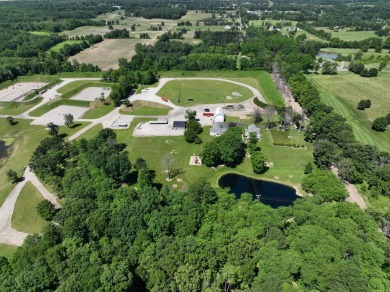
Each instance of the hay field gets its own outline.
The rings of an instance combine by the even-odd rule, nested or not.
[[[323,102],[328,105],[333,107],[335,111],[345,117],[348,123],[352,126],[355,136],[360,142],[377,146],[381,151],[389,151],[390,147],[390,137],[389,133],[390,129],[384,132],[378,132],[371,130],[372,120],[390,113],[390,89],[388,85],[390,84],[390,73],[386,72],[381,72],[378,78],[364,78],[349,72],[343,72],[333,76],[317,75],[311,75],[308,77],[320,91]],[[362,99],[370,99],[372,103],[371,108],[361,111],[357,109],[357,104]]]

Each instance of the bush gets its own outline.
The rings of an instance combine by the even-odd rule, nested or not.
[[[368,98],[367,100],[360,100],[357,107],[360,110],[365,110],[366,108],[370,108],[371,106],[371,102]]]
[[[382,117],[378,118],[373,121],[372,128],[373,130],[383,132],[385,131],[388,125],[388,122],[386,117]]]
[[[269,105],[261,101],[256,97],[254,99],[254,103],[258,106],[262,108],[264,108],[268,106]]]
[[[49,201],[48,200],[44,200],[39,203],[38,204],[36,208],[37,208],[38,215],[42,218],[47,221],[49,221],[53,220],[54,216],[55,216],[56,212],[54,205]]]
[[[387,114],[385,118],[386,118],[388,124],[390,124],[390,113],[388,114]]]

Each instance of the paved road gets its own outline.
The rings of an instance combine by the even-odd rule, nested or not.
[[[32,172],[27,168],[24,174],[24,181],[17,184],[0,208],[0,243],[3,243],[20,246],[28,234],[16,231],[11,225],[12,216],[17,198],[27,181],[30,181],[40,192],[44,198],[52,202],[58,209],[60,206],[54,195],[49,192]],[[162,101],[156,94],[166,83],[172,80],[213,80],[229,82],[249,88],[253,92],[253,97],[257,97],[265,103],[265,100],[258,90],[251,86],[239,82],[218,78],[160,78],[158,87],[152,88],[147,92],[131,96],[128,100],[132,101],[139,100],[151,101],[170,106],[174,109],[165,117],[171,120],[176,119],[184,119],[185,111],[190,108],[202,113],[204,107],[208,107],[213,110],[214,108],[224,106],[228,101],[223,104],[201,105],[190,107],[181,107],[174,104],[169,101],[167,102]],[[76,121],[86,121],[91,123],[70,137],[69,140],[74,140],[96,125],[101,124],[105,127],[110,127],[114,124],[118,125],[118,120],[123,120],[129,125],[134,117],[129,115],[119,115],[120,108],[116,108],[105,116],[97,119],[79,119]],[[78,80],[100,80],[96,78],[65,78],[61,83],[53,87],[43,94],[43,99],[41,102],[20,115],[14,116],[14,118],[29,119],[37,120],[41,117],[31,117],[29,113],[51,100],[59,96],[57,89],[71,82]],[[240,104],[244,105],[245,110],[237,113],[240,115],[254,112],[252,98],[248,99]],[[211,119],[202,119],[202,123],[206,125],[211,123]],[[147,116],[136,116],[139,117],[149,117]],[[150,118],[156,118],[155,116]]]

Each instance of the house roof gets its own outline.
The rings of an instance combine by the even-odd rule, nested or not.
[[[228,130],[228,123],[220,122],[215,122],[212,124],[212,128],[210,130],[210,134],[215,134],[220,135],[224,133]]]

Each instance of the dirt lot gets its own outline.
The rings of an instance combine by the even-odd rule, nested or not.
[[[98,100],[104,93],[104,97],[108,97],[111,91],[111,89],[110,88],[98,87],[90,87],[83,90],[79,93],[72,97],[70,98],[72,99],[89,101],[93,101],[97,98]]]
[[[64,125],[64,114],[66,114],[70,113],[73,115],[74,119],[75,120],[79,119],[85,112],[89,110],[90,109],[86,107],[68,106],[63,105],[54,109],[38,118],[37,118],[30,124],[35,125],[46,125],[51,122],[61,126]]]
[[[22,83],[17,83],[8,87],[8,88],[1,90],[0,91],[0,101],[4,102],[15,101],[21,101],[24,96],[28,94],[35,88],[40,88],[47,84],[48,83],[30,82],[24,82]]]

